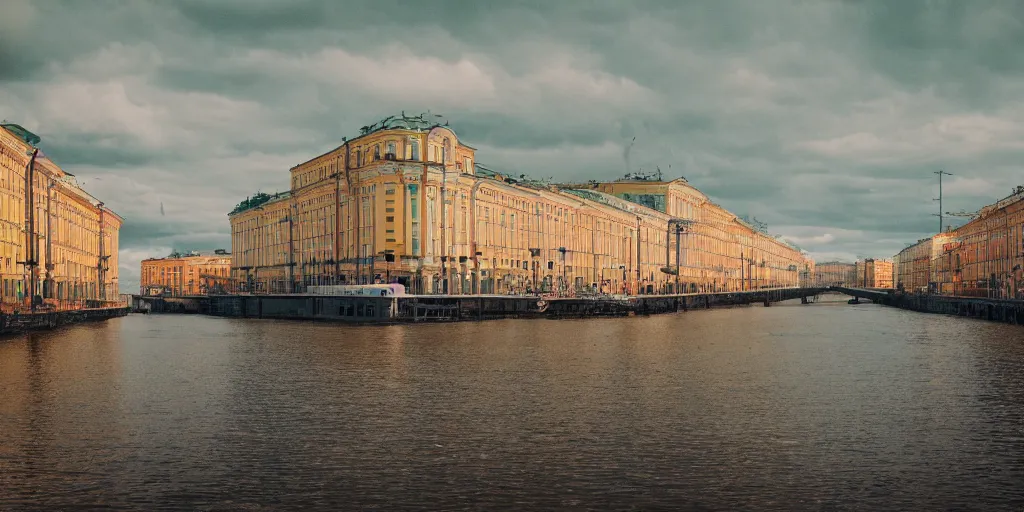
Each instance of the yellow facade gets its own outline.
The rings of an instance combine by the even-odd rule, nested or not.
[[[39,138],[17,125],[7,124],[0,126],[0,296],[6,309],[27,306],[32,285],[35,281],[35,294],[47,302],[66,308],[88,301],[118,301],[118,235],[123,219],[79,187],[75,178],[40,153],[31,159]],[[25,179],[31,171],[32,179],[30,183]]]
[[[963,226],[937,236],[941,241],[935,248],[931,262],[936,291],[946,294],[996,298],[1024,298],[1024,275],[1021,270],[1024,265],[1024,187],[1018,187],[1013,194],[979,211],[978,216]]]
[[[911,293],[927,292],[932,281],[930,271],[932,255],[936,241],[935,237],[920,239],[917,243],[904,249],[893,258],[895,287]]]
[[[853,263],[848,263],[832,261],[816,263],[814,270],[814,282],[816,286],[858,286],[857,271],[857,265]]]
[[[245,289],[256,292],[294,292],[310,285],[399,281],[416,293],[522,293],[530,291],[649,293],[798,286],[801,273],[809,276],[810,264],[796,248],[751,227],[683,181],[630,180],[596,185],[553,185],[513,178],[476,165],[474,149],[462,143],[450,128],[433,123],[429,118],[400,116],[364,128],[361,135],[324,154],[291,169],[291,189],[283,194],[257,196],[244,201],[231,213],[233,278]],[[646,206],[632,193],[666,196],[664,203]],[[675,239],[676,226],[680,226],[678,252]]]
[[[855,286],[866,288],[893,288],[893,262],[888,260],[868,258],[856,262]]]
[[[142,295],[181,296],[192,296],[231,292],[234,288],[230,281],[231,255],[225,251],[218,250],[212,255],[202,255],[195,253],[182,255],[176,254],[163,258],[146,259],[141,262],[140,286]]]

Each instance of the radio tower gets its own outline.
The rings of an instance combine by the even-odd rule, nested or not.
[[[939,202],[939,213],[934,215],[939,216],[939,233],[943,233],[943,219],[942,196],[942,179],[943,175],[952,175],[951,173],[945,172],[943,169],[938,171],[934,171],[934,174],[937,174],[939,179],[939,197],[936,199],[932,199]]]

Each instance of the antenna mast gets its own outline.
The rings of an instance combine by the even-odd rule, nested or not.
[[[951,173],[945,172],[943,169],[938,171],[934,171],[934,174],[937,174],[939,179],[939,197],[936,199],[932,199],[939,202],[939,214],[932,214],[939,216],[939,233],[942,233],[944,228],[943,223],[942,194],[942,179],[943,175],[952,175]]]

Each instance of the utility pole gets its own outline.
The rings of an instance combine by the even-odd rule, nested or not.
[[[446,260],[447,260],[446,231],[446,222],[447,218],[446,211],[446,172],[447,170],[445,162],[446,156],[446,148],[442,146],[441,151],[442,182],[440,190],[441,198],[441,262],[442,293],[449,294],[448,285],[449,287]]]
[[[943,222],[944,216],[943,218],[942,200],[943,202],[942,179],[943,175],[953,175],[950,173],[946,172],[943,170],[933,172],[938,175],[939,183],[939,197],[933,200],[939,201],[939,212],[937,215],[939,218],[939,233],[942,233],[944,228]]]
[[[35,294],[37,275],[37,263],[38,242],[35,231],[34,213],[34,186],[35,162],[39,152],[39,148],[33,148],[25,177],[26,211],[26,255],[24,265],[29,273],[29,290],[27,290],[30,301],[30,311],[35,312]]]
[[[105,300],[105,281],[106,257],[104,254],[104,203],[98,203],[99,215],[99,221],[98,230],[99,236],[98,251],[97,284],[97,295],[99,300]]]
[[[683,227],[677,224],[676,227],[675,237],[676,247],[676,266],[675,281],[673,287],[674,294],[680,294],[679,285],[679,279],[681,271],[680,261],[681,247],[681,242],[680,238]]]
[[[639,295],[639,289],[641,281],[641,220],[642,220],[640,216],[637,216],[637,244],[636,248],[637,258],[637,271],[636,269],[637,277],[637,295]]]
[[[51,181],[48,185],[47,189],[46,208],[46,244],[45,259],[46,263],[45,268],[46,271],[44,285],[44,298],[53,298],[53,287],[52,272],[54,268],[52,257],[52,244],[51,201],[52,191],[55,184]]]

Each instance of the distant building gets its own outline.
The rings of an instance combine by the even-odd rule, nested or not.
[[[920,240],[916,243],[906,248],[893,257],[894,273],[894,288],[901,289],[909,293],[920,292],[927,292],[933,281],[930,274],[930,264],[935,245],[937,241],[937,237],[928,237]]]
[[[167,257],[146,259],[141,262],[140,294],[150,296],[190,296],[234,292],[230,277],[231,261],[231,254],[224,250],[218,250],[204,255],[194,251],[186,253],[173,253]]]
[[[893,288],[893,262],[889,260],[869,258],[857,261],[856,266],[856,271],[855,286],[863,288]]]
[[[829,261],[825,262],[815,262],[814,269],[813,279],[816,286],[857,286],[857,265],[854,263],[850,263],[835,261]]]
[[[3,122],[0,126],[0,257],[0,300],[5,310],[29,308],[29,298],[34,295],[54,307],[76,307],[86,301],[118,301],[118,255],[119,233],[123,220],[100,201],[81,188],[73,175],[66,172],[36,148],[41,138],[18,125]]]

